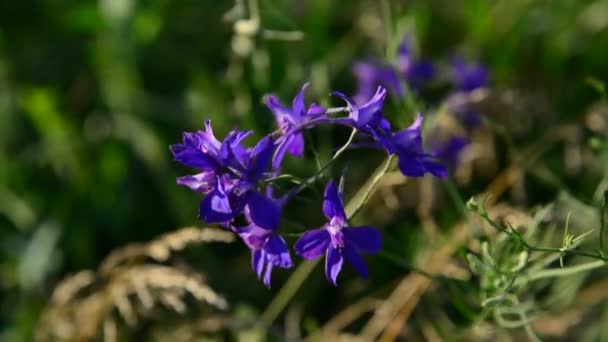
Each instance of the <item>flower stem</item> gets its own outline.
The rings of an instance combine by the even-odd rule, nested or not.
[[[533,281],[546,278],[559,277],[567,276],[586,271],[606,266],[606,262],[602,260],[598,260],[574,266],[541,270],[523,278],[528,281]]]
[[[294,196],[313,184],[320,179],[325,171],[343,154],[353,142],[357,132],[358,132],[356,128],[353,128],[351,133],[348,139],[344,145],[338,150],[334,154],[327,163],[326,163],[312,176],[308,178],[297,187],[291,190],[282,197],[288,199]]]

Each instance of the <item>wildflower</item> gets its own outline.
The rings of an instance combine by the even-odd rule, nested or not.
[[[454,80],[457,91],[449,96],[446,102],[448,108],[462,124],[465,128],[470,129],[476,128],[483,122],[479,112],[475,107],[471,96],[469,95],[474,91],[486,87],[489,81],[489,75],[487,69],[481,65],[472,63],[468,64],[460,57],[455,57],[452,62],[452,68]]]
[[[489,80],[489,76],[486,68],[479,64],[466,64],[463,59],[459,57],[455,57],[452,62],[452,68],[454,77],[454,81],[459,91],[470,92],[476,89],[481,88],[487,85]]]
[[[270,95],[266,97],[265,102],[266,106],[271,110],[283,135],[283,139],[280,143],[273,160],[273,168],[278,168],[285,153],[302,158],[304,150],[304,139],[300,130],[293,132],[293,128],[301,125],[311,120],[320,118],[325,115],[325,109],[321,106],[313,103],[307,109],[304,102],[304,93],[309,84],[305,83],[294,99],[291,108],[283,106],[275,95]]]
[[[402,96],[404,92],[401,83],[399,75],[392,65],[383,65],[379,63],[365,62],[355,62],[352,67],[352,71],[357,81],[357,89],[356,93],[353,97],[354,103],[361,105],[370,100],[374,95],[374,90],[379,86],[390,89],[392,94],[396,94],[398,96]]]
[[[222,143],[214,136],[210,121],[205,121],[206,130],[193,133],[187,132],[183,134],[183,143],[170,146],[175,160],[185,165],[200,170],[198,174],[181,177],[177,178],[177,183],[188,187],[207,196],[200,202],[199,217],[209,223],[227,222],[242,212],[243,208],[252,200],[250,195],[255,192],[256,186],[262,178],[274,151],[274,144],[270,137],[263,138],[252,148],[247,148],[242,145],[242,141],[253,132],[249,131],[230,131]]]
[[[266,286],[270,288],[270,284],[272,272],[275,267],[284,268],[291,268],[293,265],[287,246],[284,240],[277,232],[280,220],[280,207],[271,199],[256,192],[250,195],[250,200],[245,210],[245,217],[249,224],[245,227],[233,229],[243,240],[250,249],[252,254],[252,268],[259,278],[263,277],[263,281]]]
[[[384,133],[390,131],[390,123],[383,117],[382,112],[384,102],[386,95],[386,90],[383,86],[378,86],[375,93],[371,99],[365,103],[359,106],[351,99],[340,92],[334,92],[331,94],[342,98],[347,103],[349,115],[346,124],[353,126],[365,133],[372,134],[371,130],[382,130]]]
[[[402,173],[407,176],[416,177],[422,176],[426,173],[430,173],[440,178],[447,178],[447,171],[435,155],[424,151],[422,144],[422,134],[421,129],[423,117],[419,114],[413,124],[406,129],[397,132],[393,132],[388,135],[375,134],[375,138],[384,149],[390,154],[395,154],[399,157],[398,165]]]
[[[353,96],[354,101],[357,105],[361,105],[371,99],[374,95],[374,89],[380,85],[390,90],[392,94],[398,97],[404,97],[405,91],[401,82],[406,82],[408,86],[415,90],[421,89],[434,75],[434,70],[431,64],[422,60],[417,60],[411,52],[407,39],[404,39],[400,45],[397,54],[397,60],[395,65],[388,65],[377,62],[357,62],[353,64],[352,71],[357,81],[357,91],[355,96]]]
[[[397,54],[397,67],[404,78],[412,88],[419,89],[423,87],[425,83],[431,80],[434,75],[434,70],[431,64],[422,60],[416,60],[412,55],[410,47],[406,38],[404,38],[399,46]]]
[[[339,191],[332,179],[327,185],[324,193],[323,211],[329,222],[321,228],[308,231],[301,236],[295,244],[294,248],[297,254],[308,260],[319,258],[322,254],[326,255],[325,273],[327,278],[332,284],[337,285],[337,278],[346,259],[361,276],[365,278],[368,274],[368,269],[359,253],[375,254],[381,249],[381,234],[377,229],[370,227],[347,227],[347,219]]]
[[[443,164],[452,169],[458,166],[463,150],[470,144],[469,140],[463,137],[459,136],[452,136],[444,142],[435,148],[432,154],[440,160]]]

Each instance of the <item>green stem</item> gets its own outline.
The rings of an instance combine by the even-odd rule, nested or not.
[[[382,14],[384,18],[384,23],[386,46],[385,54],[388,59],[391,60],[390,55],[391,57],[391,46],[390,46],[392,39],[392,20],[390,4],[389,0],[382,0],[381,2],[382,10]]]
[[[514,239],[521,243],[524,248],[530,251],[541,252],[555,253],[576,255],[596,259],[604,262],[608,261],[608,257],[595,253],[571,249],[552,248],[546,247],[540,247],[532,245],[513,232],[489,218],[488,214],[485,211],[481,213],[477,212],[483,219],[493,227],[499,231],[510,236]]]
[[[607,189],[604,193],[602,206],[600,214],[600,250],[603,254],[604,252],[604,240],[605,222],[605,218],[606,210],[608,203],[608,191]]]
[[[349,201],[345,208],[346,213],[349,219],[353,218],[358,214],[360,210],[367,202],[373,193],[376,186],[382,178],[388,171],[391,165],[395,155],[390,155],[376,171],[373,176],[369,179],[367,184]]]
[[[319,262],[319,259],[314,261],[305,261],[300,264],[292,274],[288,280],[268,306],[261,316],[261,320],[266,326],[270,326],[276,319],[281,312],[287,305],[297,291],[312,272]]]
[[[348,148],[352,142],[353,142],[357,132],[358,132],[356,128],[353,128],[349,137],[345,144],[341,148],[336,151],[329,161],[318,170],[316,174],[307,179],[299,186],[290,191],[286,196],[289,198],[299,193],[303,190],[315,183],[315,182],[321,178],[325,170],[327,170]]]
[[[606,262],[602,260],[597,260],[592,262],[591,262],[569,267],[550,269],[542,270],[534,273],[524,278],[528,281],[533,281],[546,278],[559,277],[567,276],[586,271],[606,266]]]

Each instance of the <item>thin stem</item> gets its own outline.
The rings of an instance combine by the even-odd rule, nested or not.
[[[276,181],[285,179],[290,180],[294,183],[299,184],[306,182],[306,179],[289,174],[280,174],[280,175],[273,177],[268,178],[263,180],[263,183],[267,183],[266,184],[275,182]]]
[[[530,275],[524,279],[528,281],[533,281],[546,278],[559,277],[567,276],[586,271],[606,266],[606,262],[603,260],[597,260],[592,262],[591,262],[573,266],[561,268],[555,268],[551,269],[541,270]]]
[[[270,40],[293,41],[301,41],[304,37],[304,33],[300,31],[286,31],[280,30],[262,29],[262,37],[265,39]]]
[[[540,247],[529,244],[527,241],[523,240],[520,236],[499,224],[489,218],[488,214],[486,212],[482,213],[478,213],[481,217],[493,227],[499,231],[510,236],[514,239],[518,241],[524,248],[530,251],[543,252],[566,254],[576,255],[595,259],[603,261],[608,261],[608,257],[595,253],[588,252],[571,249],[553,248],[547,247]]]
[[[348,139],[345,143],[341,148],[337,150],[327,163],[320,168],[317,173],[307,179],[301,184],[284,195],[284,198],[289,198],[299,193],[303,190],[315,183],[315,182],[321,178],[325,170],[327,170],[348,148],[353,142],[357,132],[358,132],[356,128],[353,128],[351,133]]]
[[[388,171],[391,165],[395,155],[390,155],[383,163],[380,167],[380,172],[376,174],[371,180],[369,187],[367,187],[365,191],[358,193],[345,208],[347,215],[349,219],[354,217],[358,214],[360,210],[367,202],[373,193],[377,185],[382,178]],[[358,202],[354,203],[354,200],[361,197],[362,197]],[[352,208],[351,203],[353,203],[356,207]]]
[[[386,45],[385,54],[388,59],[391,54],[391,50],[390,46],[392,39],[392,20],[390,4],[389,0],[382,0],[381,2],[382,10],[382,14],[384,18],[385,28],[384,26],[385,31],[385,35]]]
[[[605,191],[604,192],[603,201],[600,214],[600,250],[603,254],[604,252],[604,243],[605,221],[605,216],[608,203],[608,190],[607,190]]]
[[[314,261],[305,261],[299,265],[282,288],[277,295],[271,302],[261,316],[261,321],[267,326],[271,326],[278,316],[298,290],[302,284],[314,269],[319,262],[319,260]]]
[[[466,216],[466,203],[458,191],[453,181],[449,179],[446,179],[446,180],[442,182],[447,191],[449,196],[457,207],[458,211],[464,216]]]
[[[321,162],[319,156],[319,154],[317,150],[312,143],[312,135],[311,135],[309,131],[305,130],[304,133],[308,141],[311,142],[310,144],[306,144],[306,146],[309,146],[309,148],[313,154],[317,168],[317,171],[321,169]]]

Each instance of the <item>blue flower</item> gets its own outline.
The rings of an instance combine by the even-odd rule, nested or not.
[[[422,176],[426,173],[430,173],[440,178],[446,178],[448,174],[445,168],[435,155],[424,151],[422,143],[422,132],[421,132],[423,117],[419,114],[413,124],[406,129],[396,132],[392,132],[388,135],[383,135],[376,133],[375,138],[384,149],[390,154],[394,154],[398,156],[398,165],[400,170],[405,176],[418,177]]]
[[[287,246],[284,240],[277,232],[280,220],[280,207],[271,199],[256,192],[250,195],[250,199],[245,211],[245,216],[249,224],[245,227],[233,229],[242,239],[250,249],[252,254],[252,268],[257,275],[258,279],[262,278],[265,285],[270,288],[270,284],[272,272],[275,267],[284,268],[291,268],[293,265]]]
[[[374,95],[365,103],[359,106],[351,99],[342,93],[340,92],[332,92],[332,94],[341,98],[346,102],[349,114],[347,123],[365,133],[371,134],[371,130],[381,130],[385,132],[390,131],[390,123],[383,116],[382,112],[385,98],[386,98],[386,89],[381,86],[378,86]]]
[[[470,144],[469,140],[463,137],[459,136],[453,136],[448,139],[440,144],[434,149],[433,154],[436,157],[445,165],[449,168],[452,169],[456,168],[460,162],[461,156],[464,149]]]
[[[357,91],[353,99],[356,104],[361,105],[369,100],[373,97],[375,88],[380,85],[390,90],[393,96],[402,97],[406,94],[401,82],[405,81],[409,87],[415,90],[419,90],[434,77],[434,68],[430,63],[422,60],[417,60],[411,52],[410,47],[406,38],[404,38],[401,43],[397,52],[397,60],[395,65],[389,65],[378,62],[357,62],[353,64],[352,71],[357,81]]]
[[[309,260],[318,258],[324,254],[326,255],[325,273],[327,278],[332,284],[337,285],[337,279],[345,260],[350,263],[357,272],[364,278],[368,276],[368,269],[359,253],[375,254],[381,249],[381,234],[377,229],[370,227],[347,227],[347,220],[340,193],[332,179],[326,186],[323,205],[323,211],[328,221],[322,228],[310,230],[303,234],[295,244],[294,248],[297,254],[304,258]]]
[[[352,71],[357,81],[357,89],[356,93],[353,97],[354,103],[361,105],[369,101],[374,96],[374,92],[377,88],[379,86],[390,89],[391,93],[399,97],[403,96],[404,92],[399,75],[393,66],[389,65],[383,65],[379,63],[365,62],[355,62],[352,67]]]
[[[195,191],[205,194],[205,198],[201,201],[199,209],[199,217],[209,223],[224,222],[229,221],[242,212],[243,208],[252,200],[251,194],[255,193],[257,185],[263,177],[274,152],[274,143],[270,137],[263,138],[252,148],[247,148],[242,145],[242,141],[253,132],[249,131],[232,131],[228,133],[225,139],[221,142],[214,136],[210,122],[206,121],[206,130],[192,133],[188,132],[184,133],[182,144],[171,145],[171,149],[175,160],[185,165],[200,170],[198,174],[179,177],[177,183],[188,187]]]
[[[412,55],[408,40],[404,38],[399,46],[397,54],[397,66],[403,77],[413,89],[420,89],[434,77],[434,69],[431,63],[421,60],[416,60]]]
[[[283,106],[275,95],[270,95],[266,96],[265,101],[266,106],[271,110],[275,117],[277,124],[283,135],[282,140],[278,142],[279,147],[277,149],[276,154],[273,160],[273,168],[278,168],[286,152],[287,154],[302,158],[304,150],[304,139],[300,130],[293,132],[293,128],[301,125],[312,120],[324,117],[325,113],[325,109],[321,106],[313,103],[307,109],[304,102],[304,92],[310,83],[305,83],[294,99],[291,108]]]
[[[452,67],[455,84],[460,91],[469,92],[473,91],[473,90],[487,86],[489,79],[488,70],[479,64],[466,64],[463,59],[459,57],[455,57],[452,62]]]

